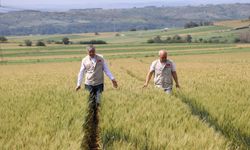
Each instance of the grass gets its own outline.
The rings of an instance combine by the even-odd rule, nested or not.
[[[0,101],[1,105],[0,109],[1,113],[0,118],[1,123],[0,136],[1,136],[0,145],[1,149],[62,149],[66,147],[69,149],[78,149],[82,134],[81,131],[81,126],[83,121],[84,107],[86,105],[82,94],[77,94],[72,92],[73,87],[69,87],[67,83],[73,83],[73,78],[68,78],[66,74],[56,79],[56,77],[61,74],[59,70],[64,71],[64,69],[58,69],[53,67],[48,70],[47,66],[40,66],[41,72],[37,71],[40,69],[35,69],[36,67],[32,67],[33,73],[30,72],[29,65],[23,68],[10,66],[5,69],[1,67],[1,70],[4,69],[4,73],[1,72],[1,84]],[[14,69],[16,73],[11,73],[10,68]],[[58,86],[61,81],[65,82],[59,86]],[[54,69],[58,70],[56,72],[52,73]],[[67,139],[67,143],[61,139]],[[55,78],[50,78],[52,74]],[[8,76],[8,80],[3,78]],[[22,73],[21,77],[19,73]]]
[[[133,48],[127,48],[122,46],[109,50],[108,48],[104,50],[105,49],[100,49],[99,48],[98,53],[106,54],[107,53],[118,53],[137,52],[141,52],[154,51],[158,51],[158,49],[165,49],[172,50],[176,50],[176,51],[185,49],[186,50],[206,49],[213,48],[222,48],[229,47],[229,44],[228,46],[220,45],[199,46],[193,46],[190,44],[189,46],[177,47],[170,47],[162,45],[163,46],[156,46],[148,47],[144,45],[144,46],[136,48],[132,47]],[[33,51],[15,52],[8,53],[4,52],[2,56],[5,57],[11,57],[30,56],[35,56],[52,55],[60,55],[65,54],[63,55],[76,54],[82,54],[86,51],[79,49],[81,50],[77,49],[73,50],[74,49],[67,50],[61,49],[63,50],[49,51],[48,50],[42,51]]]
[[[34,59],[21,59],[1,61],[0,65],[1,64],[15,64],[36,63],[40,63],[61,62],[67,62],[78,61],[82,59],[82,53],[84,53],[80,51],[78,52],[71,52],[51,53],[53,52],[47,53],[36,53],[33,55],[28,55],[25,53],[20,53],[24,55],[19,55],[19,57],[22,56],[38,56],[37,59],[33,58]],[[249,52],[250,48],[247,47],[245,48],[227,47],[229,48],[215,49],[193,49],[187,50],[190,48],[185,48],[185,50],[177,50],[173,49],[173,51],[169,50],[171,56],[186,55],[215,54],[222,53],[220,54],[226,53],[230,53]],[[126,58],[150,57],[158,56],[157,55],[157,51],[159,50],[130,50],[122,51],[115,53],[112,51],[105,50],[100,54],[104,54],[105,58],[113,59]],[[53,55],[57,56],[58,55],[65,55],[65,58],[39,58],[39,56],[53,56]],[[79,56],[69,57],[71,55],[76,55],[74,54],[79,54]],[[11,57],[15,57],[16,54]],[[131,52],[133,53],[128,53]]]
[[[1,146],[2,149],[34,149],[38,148],[47,149],[80,149],[81,142],[83,135],[81,128],[86,111],[87,101],[84,94],[74,92],[75,81],[79,66],[79,62],[75,63],[64,63],[63,68],[61,63],[56,64],[40,64],[1,66],[1,70],[5,70],[1,77],[1,92],[1,122],[6,122],[6,124],[1,124],[1,137],[4,137]],[[101,109],[101,120],[100,122],[102,145],[108,149],[163,149],[167,147],[171,149],[188,148],[226,149],[230,146],[230,142],[220,134],[216,133],[214,129],[202,122],[190,112],[188,107],[184,105],[176,97],[166,97],[166,95],[157,89],[151,88],[143,90],[140,88],[144,82],[133,76],[144,77],[149,64],[143,63],[136,59],[116,59],[108,61],[110,66],[119,83],[120,88],[116,90],[112,89],[110,85],[110,81],[106,81],[106,90],[103,96],[103,101]],[[129,69],[132,73],[126,73],[123,68]],[[148,58],[143,61],[149,61],[153,58]],[[131,64],[134,64],[133,67],[128,68]],[[137,70],[141,67],[141,71]]]

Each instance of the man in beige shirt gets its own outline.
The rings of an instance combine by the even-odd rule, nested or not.
[[[76,91],[77,91],[81,88],[81,84],[83,79],[84,73],[85,75],[85,89],[89,91],[90,92],[90,96],[94,96],[95,100],[96,100],[97,104],[100,104],[100,96],[104,89],[104,73],[109,77],[112,82],[113,86],[113,87],[117,88],[117,86],[118,86],[116,81],[109,69],[104,59],[101,55],[96,54],[95,48],[93,45],[89,45],[91,46],[87,47],[87,51],[88,55],[82,59],[82,62],[80,70],[78,76]]]
[[[170,94],[172,92],[173,82],[173,78],[174,80],[178,89],[180,86],[178,82],[178,79],[176,71],[176,67],[173,61],[169,59],[167,59],[167,52],[164,50],[160,50],[159,53],[159,59],[154,61],[151,65],[150,68],[150,69],[147,75],[145,83],[143,87],[147,87],[150,80],[153,74],[154,74],[154,82],[155,86],[163,89],[166,93]]]

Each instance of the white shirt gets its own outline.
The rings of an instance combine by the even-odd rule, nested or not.
[[[86,68],[84,64],[82,63],[84,62],[82,62],[80,70],[78,75],[77,86],[80,86],[82,82],[84,74]],[[104,60],[103,69],[104,73],[108,76],[110,80],[114,80],[115,79],[112,74],[107,65],[105,61]],[[96,58],[94,57],[95,58],[90,58],[90,59],[95,65],[96,61]]]
[[[155,65],[156,61],[155,61],[151,64],[150,68],[150,72],[155,71]],[[172,72],[175,72],[176,71],[176,67],[175,63],[171,60],[170,60],[172,63],[172,69],[171,67]],[[166,64],[167,63],[162,63],[162,66],[165,66]]]

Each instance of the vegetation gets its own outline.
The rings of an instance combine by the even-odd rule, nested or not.
[[[136,28],[132,28],[132,29],[129,30],[131,31],[137,31],[137,29]]]
[[[64,45],[68,45],[70,42],[68,37],[64,37],[62,40],[62,42]]]
[[[192,36],[191,35],[187,35],[186,40],[189,44],[190,43],[192,42]]]
[[[5,36],[0,36],[0,43],[5,42],[9,41],[8,40]]]
[[[39,40],[36,44],[36,46],[46,46],[44,42],[40,41]]]
[[[80,41],[79,44],[106,44],[108,43],[102,40],[91,40],[89,41]]]
[[[173,37],[167,37],[166,39],[162,39],[161,36],[157,35],[159,36],[157,36],[152,39],[150,39],[146,42],[149,43],[191,43],[192,41],[192,36],[190,35],[185,36],[187,37],[182,37],[178,35],[174,35]]]
[[[25,40],[24,42],[26,46],[32,46],[32,41],[30,40]]]
[[[56,41],[55,44],[63,44],[63,42],[61,41]]]
[[[185,28],[192,28],[200,26],[209,26],[213,25],[213,22],[208,22],[208,21],[197,23],[192,21],[190,22],[185,24],[184,27]]]

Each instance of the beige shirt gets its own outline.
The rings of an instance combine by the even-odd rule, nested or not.
[[[171,89],[173,85],[173,81],[172,72],[176,71],[176,67],[172,60],[168,60],[164,63],[161,63],[159,59],[153,62],[150,67],[150,72],[154,72],[154,83],[156,87],[158,87],[166,89]]]

